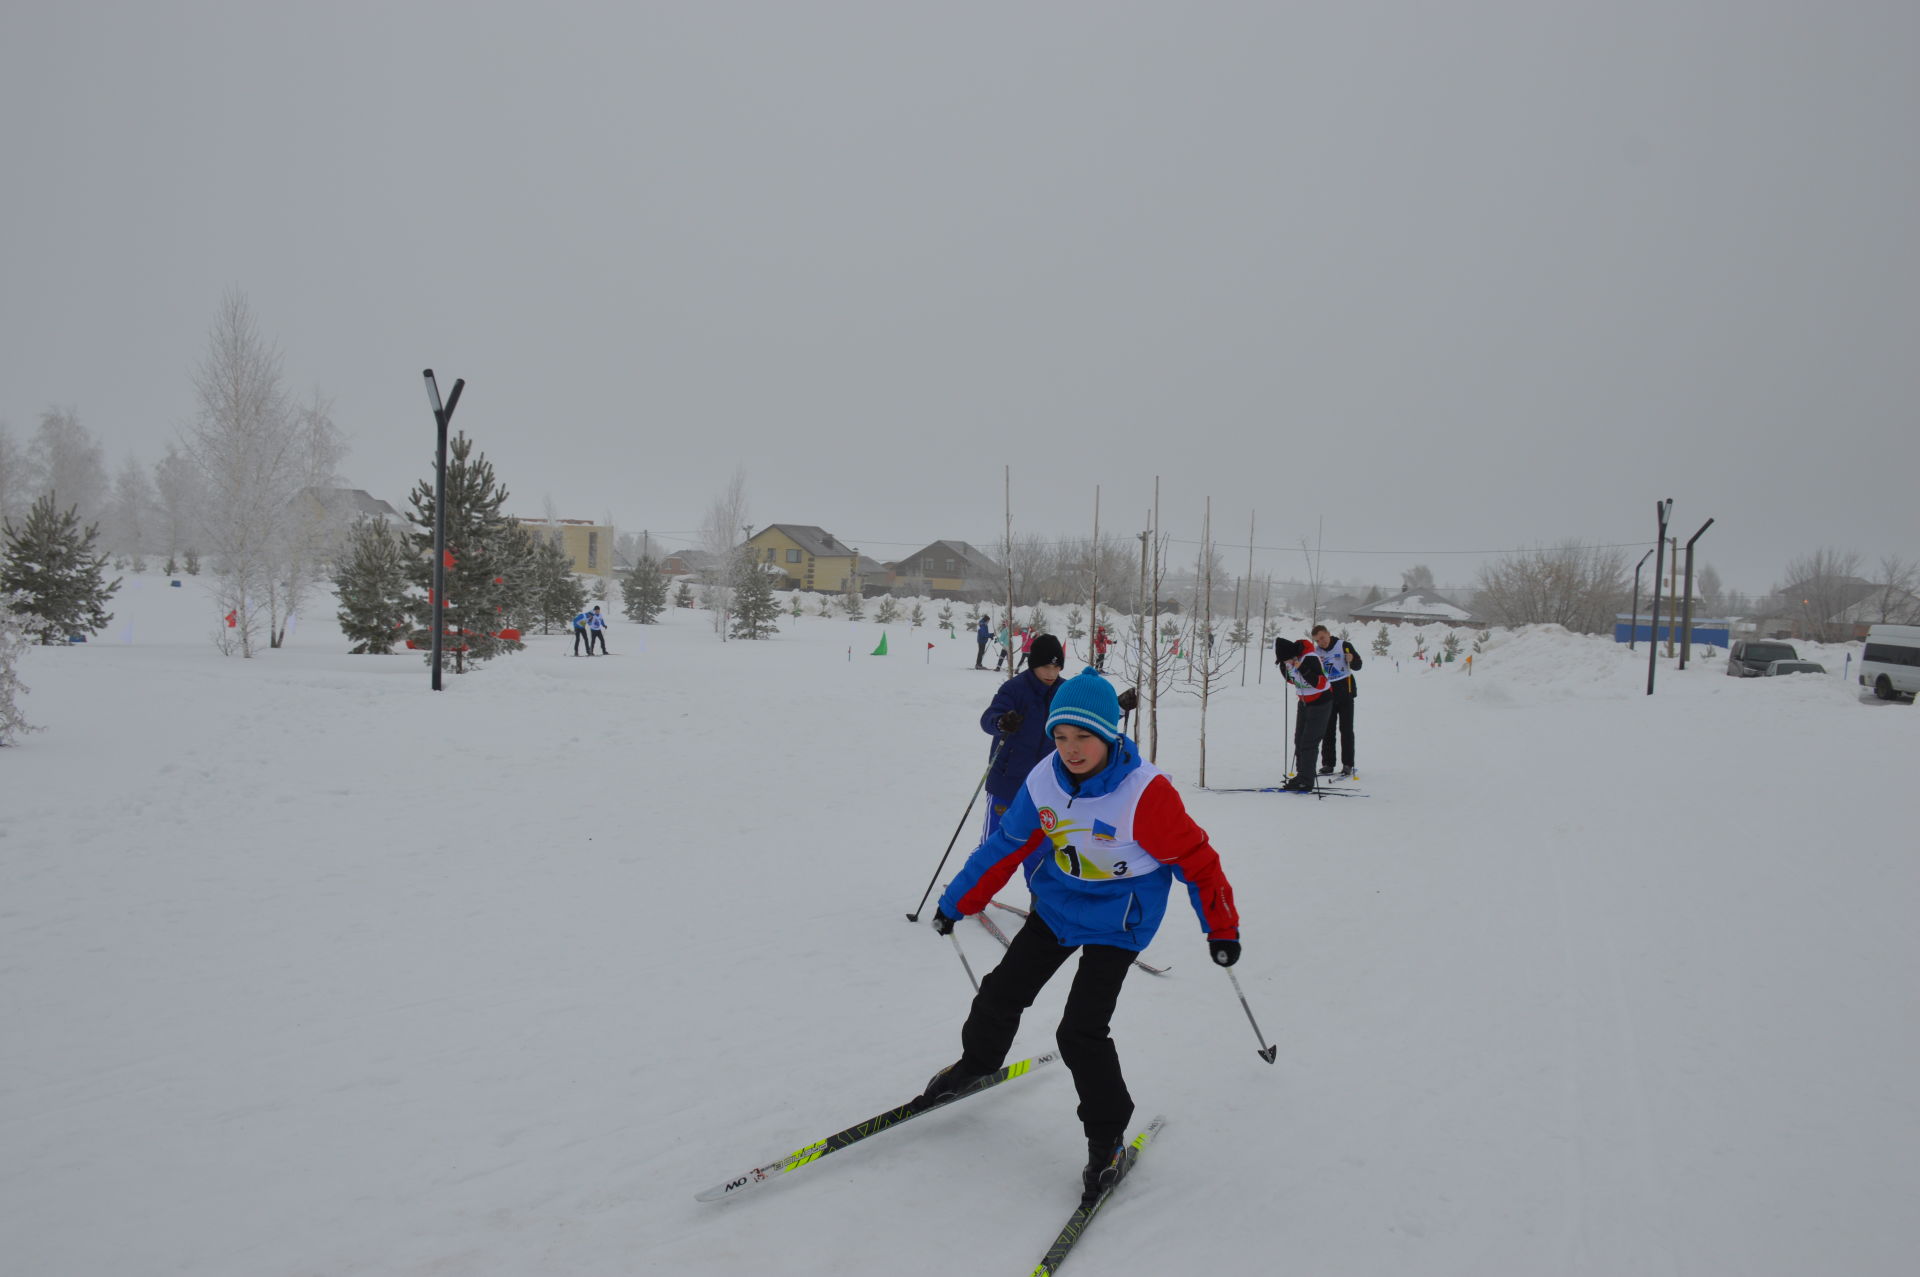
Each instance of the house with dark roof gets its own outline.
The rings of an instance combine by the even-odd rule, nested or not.
[[[861,572],[858,553],[818,525],[771,524],[749,537],[746,543],[754,552],[757,560],[784,573],[789,581],[785,588],[842,594],[853,587]]]
[[[1005,575],[1000,565],[965,541],[939,540],[888,566],[892,588],[898,593],[959,600],[976,600],[993,595],[995,583]]]
[[[1429,587],[1419,587],[1353,610],[1347,619],[1354,624],[1422,625],[1438,623],[1453,627],[1486,628],[1486,623],[1472,616],[1471,612]]]

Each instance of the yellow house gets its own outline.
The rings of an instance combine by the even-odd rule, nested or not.
[[[746,543],[764,565],[777,568],[788,576],[789,588],[831,593],[844,593],[853,584],[858,554],[823,529],[809,525],[773,524],[754,534]]]
[[[612,573],[615,530],[612,526],[577,519],[515,518],[538,540],[548,540],[558,545],[568,557],[576,574],[607,576]]]

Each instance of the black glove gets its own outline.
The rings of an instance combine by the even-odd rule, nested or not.
[[[1241,953],[1241,943],[1236,940],[1211,940],[1209,944],[1212,959],[1218,966],[1231,967],[1239,960]]]
[[[1011,734],[1019,729],[1024,720],[1023,716],[1020,712],[1011,710],[1004,713],[998,718],[997,723],[1000,732],[1004,734]]]
[[[1130,687],[1119,693],[1117,700],[1118,706],[1123,713],[1130,713],[1137,709],[1138,703],[1137,689]]]
[[[936,913],[932,921],[932,925],[936,932],[944,936],[951,935],[958,920],[947,916],[936,907]]]

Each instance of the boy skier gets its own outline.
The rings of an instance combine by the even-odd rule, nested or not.
[[[950,935],[957,919],[980,912],[1019,867],[1026,870],[1034,908],[998,965],[984,977],[961,1032],[962,1056],[930,1079],[915,1107],[936,1103],[1003,1065],[1024,1011],[1077,948],[1082,955],[1056,1035],[1063,1061],[1073,1074],[1089,1156],[1081,1180],[1088,1201],[1119,1176],[1125,1130],[1134,1108],[1108,1028],[1123,979],[1161,923],[1173,877],[1184,880],[1216,964],[1231,966],[1240,958],[1239,920],[1230,885],[1205,832],[1191,820],[1170,781],[1119,730],[1120,706],[1111,684],[1091,668],[1056,689],[1046,721],[1056,749],[1033,768],[996,832],[978,846],[941,896],[933,926]]]

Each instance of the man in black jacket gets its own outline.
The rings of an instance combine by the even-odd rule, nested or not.
[[[1335,770],[1335,743],[1337,734],[1343,763],[1340,774],[1348,777],[1355,774],[1354,700],[1357,693],[1357,682],[1352,675],[1362,667],[1362,658],[1346,638],[1335,639],[1324,623],[1313,627],[1312,637],[1329,683],[1329,714],[1320,750],[1320,775],[1331,775]]]

